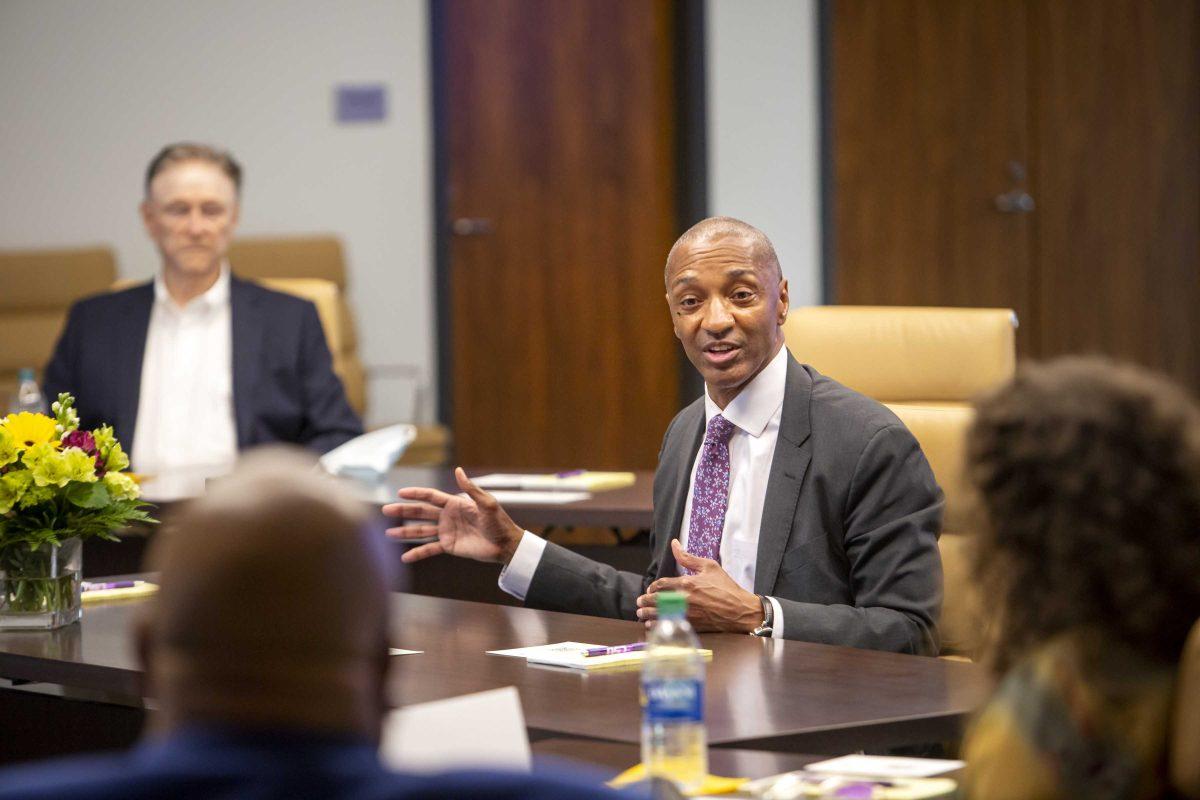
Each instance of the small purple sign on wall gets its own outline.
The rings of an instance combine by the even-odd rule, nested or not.
[[[335,87],[336,122],[341,123],[383,122],[386,117],[386,87],[382,84],[362,84],[358,85],[340,85]]]

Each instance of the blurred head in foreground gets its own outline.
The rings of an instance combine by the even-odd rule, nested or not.
[[[148,567],[161,572],[161,589],[139,632],[139,649],[149,684],[148,693],[158,698],[161,709],[156,724],[167,731],[189,724],[216,724],[280,730],[312,730],[378,739],[384,704],[384,682],[387,660],[387,609],[388,577],[379,542],[369,532],[364,507],[330,479],[313,470],[314,461],[296,451],[276,449],[248,454],[230,476],[211,486],[205,497],[189,504],[153,544]]]
[[[1096,358],[1072,358],[1021,368],[1012,382],[981,400],[967,446],[968,471],[985,515],[974,566],[982,594],[997,605],[994,666],[1003,671],[1049,638],[1066,631],[1088,631],[1095,642],[1118,643],[1153,660],[1174,663],[1190,628],[1200,614],[1200,411],[1179,388],[1149,373]]]

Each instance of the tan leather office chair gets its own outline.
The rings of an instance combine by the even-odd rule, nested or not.
[[[359,355],[353,314],[345,298],[347,274],[342,246],[337,237],[327,236],[240,239],[231,244],[228,255],[231,267],[238,276],[257,280],[270,287],[313,301],[317,306],[333,359],[334,370],[342,380],[350,405],[362,416],[366,409],[366,384],[365,371]]]
[[[1181,658],[1177,680],[1170,749],[1170,778],[1172,784],[1183,797],[1200,799],[1200,620],[1192,627]]]
[[[1015,315],[1011,310],[903,307],[825,306],[793,309],[784,326],[786,344],[797,359],[852,388],[886,404],[908,426],[920,444],[946,497],[946,510],[940,542],[945,578],[945,597],[940,626],[943,654],[972,655],[981,642],[984,621],[970,578],[966,549],[969,526],[963,470],[964,436],[973,416],[972,397],[1009,379],[1015,371]]]
[[[364,368],[357,354],[357,342],[347,306],[335,284],[328,280],[313,278],[264,278],[258,280],[263,286],[310,300],[315,304],[332,358],[334,372],[339,376],[345,388],[350,405],[361,415],[365,412],[366,397],[366,385]]]
[[[17,372],[24,367],[34,367],[39,378],[53,351],[71,304],[82,297],[107,290],[116,275],[116,261],[110,248],[97,248],[0,252],[0,388],[0,407],[15,389]]]

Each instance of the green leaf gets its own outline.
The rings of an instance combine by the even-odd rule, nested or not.
[[[68,486],[65,494],[69,502],[81,508],[94,509],[103,508],[109,504],[110,498],[107,488],[103,483],[97,482],[93,483],[73,482]]]

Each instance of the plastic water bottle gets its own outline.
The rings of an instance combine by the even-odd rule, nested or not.
[[[23,412],[46,413],[47,409],[44,397],[36,380],[34,370],[30,368],[23,368],[18,371],[18,388],[10,400],[9,411],[16,413]]]
[[[648,636],[641,683],[641,698],[643,713],[641,740],[642,760],[648,776],[668,779],[687,791],[698,789],[707,775],[707,746],[703,712],[704,702],[705,662],[699,650],[699,640],[686,618],[687,598],[680,592],[661,592],[657,594],[658,617]]]

